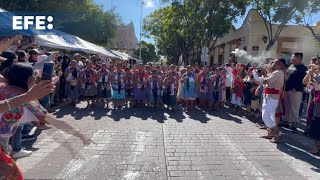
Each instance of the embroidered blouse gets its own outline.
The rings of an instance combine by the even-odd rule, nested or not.
[[[18,107],[10,110],[10,111],[4,113],[0,113],[0,136],[5,137],[11,137],[15,132],[15,128],[21,125],[26,124],[30,122],[35,121],[41,118],[44,118],[47,111],[42,107],[38,101],[33,101]],[[10,91],[0,87],[0,100],[3,100],[11,98],[16,96],[18,95]]]

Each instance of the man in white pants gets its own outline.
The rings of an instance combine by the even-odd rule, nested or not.
[[[271,142],[275,143],[279,142],[280,135],[280,131],[276,125],[275,119],[276,109],[278,105],[280,96],[280,92],[283,88],[284,82],[284,73],[282,69],[284,68],[284,64],[280,61],[276,59],[270,63],[270,67],[272,73],[265,77],[258,77],[256,73],[257,72],[254,72],[254,76],[255,80],[260,82],[260,84],[264,84],[265,85],[263,93],[262,118],[266,126],[270,129],[273,136],[271,140]]]

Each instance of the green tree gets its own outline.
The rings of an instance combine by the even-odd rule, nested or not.
[[[282,31],[290,21],[294,20],[298,20],[302,18],[302,17],[308,9],[319,10],[319,0],[255,0],[253,1],[260,15],[263,19],[268,35],[268,43],[266,49],[268,52],[277,40]],[[277,24],[278,25],[275,30],[273,24]],[[310,7],[314,6],[318,8]],[[316,11],[311,11],[314,12]],[[300,22],[302,21],[297,21]]]
[[[179,38],[181,41],[181,27],[179,27],[181,24],[177,12],[173,10],[173,6],[169,6],[167,7],[161,8],[157,10],[145,18],[143,30],[145,31],[144,34],[147,37],[153,37],[157,44],[157,48],[159,49],[158,54],[161,55],[167,56],[169,61],[177,63],[179,56],[182,51],[182,44],[178,44]]]
[[[54,21],[55,28],[57,29],[80,37],[91,42],[106,46],[109,44],[110,40],[115,34],[116,27],[120,21],[118,17],[113,10],[105,12],[102,7],[97,5],[91,0],[23,0],[18,0],[6,1],[2,0],[4,1],[0,1],[0,7],[8,11],[15,12],[21,11],[24,12],[39,12],[52,13],[56,15]]]
[[[154,44],[145,42],[146,41],[142,41],[141,44],[141,58],[144,63],[153,62],[158,62],[160,58],[157,54],[156,50],[156,46],[155,48]],[[140,49],[138,49],[134,51],[134,54],[135,58],[139,59],[140,53]]]
[[[320,44],[320,32],[319,32],[310,25],[316,23],[317,23],[315,19],[312,18],[320,11],[320,0],[306,0],[302,5],[304,6],[303,11],[297,11],[294,16],[294,20],[293,22],[306,28],[310,30],[311,33],[317,42]]]
[[[157,46],[162,54],[168,57],[169,63],[173,58],[175,63],[178,61],[178,57],[182,54],[184,60],[189,59],[189,54],[192,49],[196,47],[205,47],[212,48],[217,40],[219,38],[226,34],[232,26],[232,23],[236,17],[245,13],[246,6],[251,1],[245,0],[172,0],[174,1],[164,0],[161,2],[172,2],[172,4],[167,7],[157,10],[146,18],[144,25],[144,30],[157,41]]]

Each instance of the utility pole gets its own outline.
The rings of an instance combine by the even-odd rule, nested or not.
[[[142,57],[141,59],[142,47],[142,10],[144,2],[144,1],[141,2],[141,6],[140,21],[140,38],[139,53],[139,59],[141,63]]]

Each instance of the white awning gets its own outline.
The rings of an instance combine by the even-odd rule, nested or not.
[[[136,60],[138,60],[125,53],[114,50],[111,50],[113,53],[119,56],[124,60],[128,61],[132,59]]]
[[[93,54],[97,54],[111,58],[120,58],[113,53],[108,50],[102,47],[89,42],[82,39],[76,36],[56,30],[44,31],[39,31],[31,27],[27,32],[21,31],[21,35],[34,36],[37,44],[41,46],[53,48],[58,49],[63,49],[77,51],[81,51]],[[0,8],[0,12],[3,12],[7,13],[2,15],[4,16],[0,16],[0,35],[8,35],[10,34],[14,35],[11,27],[12,21],[11,19],[14,14],[6,11]]]
[[[104,55],[105,56],[112,58],[119,58],[114,54],[112,53],[108,50],[102,47],[89,42],[82,39],[76,36],[65,33],[60,31],[55,30],[45,35],[37,35],[35,39],[36,39],[36,43],[41,46],[49,47],[59,49],[63,49],[77,51],[82,51],[87,53]]]

